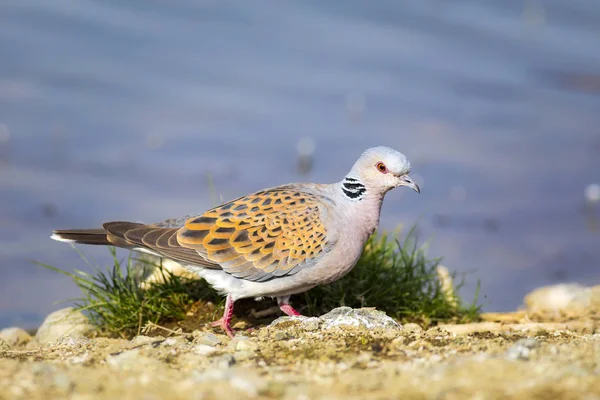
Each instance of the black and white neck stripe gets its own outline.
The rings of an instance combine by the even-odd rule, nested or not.
[[[342,191],[346,197],[354,201],[358,201],[362,200],[365,196],[366,192],[366,187],[357,179],[349,177],[346,177],[342,183]]]

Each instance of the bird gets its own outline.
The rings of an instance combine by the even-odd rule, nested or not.
[[[289,316],[301,316],[289,302],[290,296],[336,281],[348,273],[357,262],[369,237],[376,231],[385,194],[396,187],[405,186],[420,194],[420,188],[410,176],[411,166],[405,155],[389,147],[379,146],[365,150],[342,180],[331,184],[304,183],[288,184],[267,189],[243,196],[198,214],[192,214],[150,224],[136,222],[116,221],[103,223],[101,229],[74,229],[54,230],[51,238],[63,242],[114,246],[147,253],[173,260],[206,281],[226,298],[224,315],[211,326],[222,328],[228,336],[235,337],[230,325],[235,301],[246,298],[275,298],[281,311]]]

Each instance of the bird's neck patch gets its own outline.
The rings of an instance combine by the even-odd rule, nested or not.
[[[342,183],[342,191],[346,197],[353,201],[358,201],[362,200],[365,196],[366,192],[366,188],[357,178],[346,177]]]

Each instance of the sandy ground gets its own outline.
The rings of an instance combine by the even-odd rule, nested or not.
[[[575,321],[564,324],[504,324],[491,322],[458,326],[450,325],[424,330],[413,323],[400,327],[386,321],[370,321],[355,323],[351,320],[332,323],[325,318],[298,319],[280,318],[271,325],[248,332],[239,332],[233,341],[216,329],[204,328],[187,335],[167,333],[161,337],[138,336],[131,340],[65,336],[53,343],[41,345],[34,340],[25,345],[14,346],[0,345],[0,399],[158,399],[162,398],[179,399],[392,399],[400,398],[431,399],[492,398],[513,399],[600,399],[600,333],[593,320]],[[372,310],[365,310],[367,318]]]

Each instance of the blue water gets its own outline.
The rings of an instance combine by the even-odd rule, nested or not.
[[[443,256],[445,265],[468,276],[462,295],[471,300],[479,279],[486,311],[517,308],[527,290],[546,284],[568,281],[600,284],[600,206],[585,205],[584,187],[600,180],[600,3],[594,0],[500,1],[296,1],[118,1],[64,0],[41,1],[3,0],[0,4],[0,316],[0,326],[35,326],[48,312],[61,306],[55,302],[79,295],[70,280],[34,265],[32,259],[68,269],[87,268],[69,246],[48,239],[52,228],[97,227],[102,221],[123,219],[151,222],[206,209],[216,203],[262,188],[295,181],[333,182],[341,179],[364,148],[383,143],[407,154],[423,194],[399,189],[388,194],[382,212],[381,229],[419,222],[420,239],[428,242],[430,256]],[[314,166],[308,175],[298,172],[296,146],[302,137],[315,140]],[[98,248],[81,248],[103,266],[109,262],[108,251]],[[212,178],[217,195],[210,195],[208,178]]]

